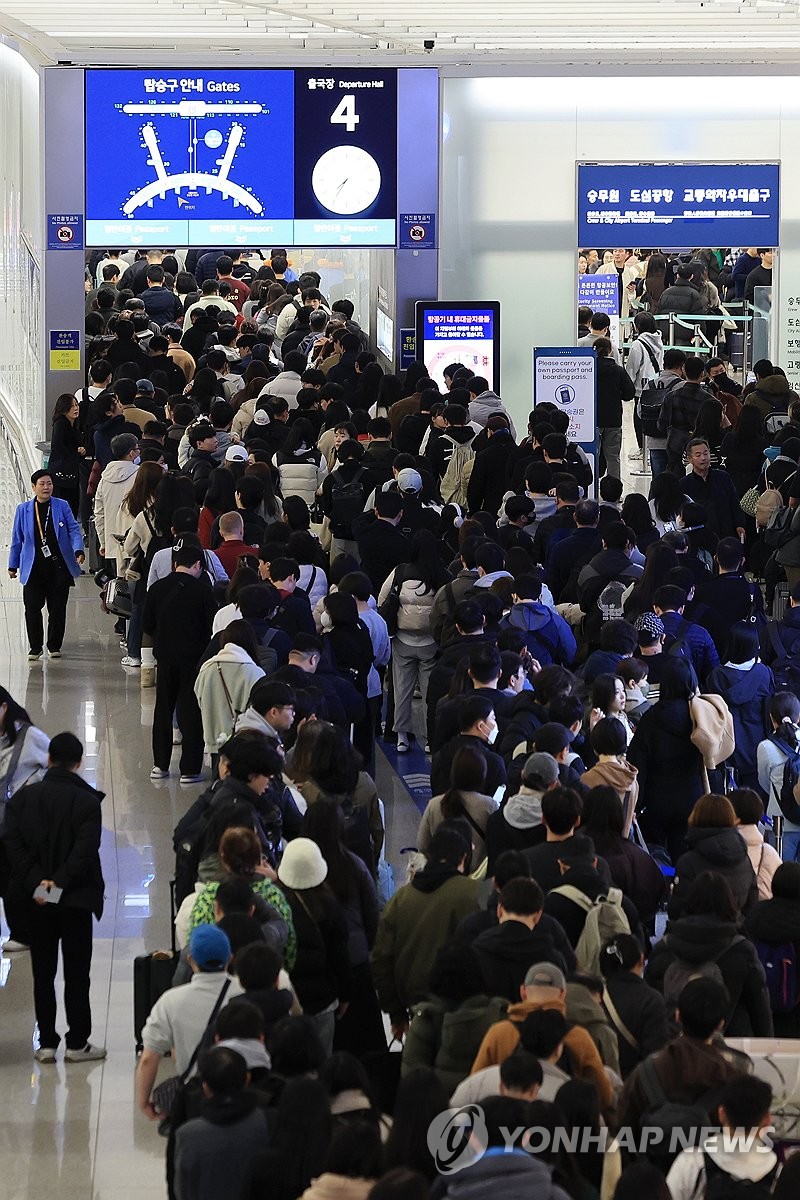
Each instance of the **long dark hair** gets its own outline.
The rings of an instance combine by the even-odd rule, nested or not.
[[[435,1162],[428,1147],[427,1132],[432,1120],[449,1107],[447,1090],[435,1070],[431,1067],[419,1066],[403,1076],[398,1087],[393,1116],[393,1123],[385,1148],[385,1167],[389,1168],[402,1166],[418,1171],[431,1182],[437,1174]]]
[[[410,578],[416,578],[425,585],[426,591],[436,591],[450,581],[450,576],[442,562],[440,554],[439,542],[434,534],[428,529],[415,530],[411,540],[412,548],[408,564],[404,573]],[[413,564],[413,574],[409,569]]]
[[[616,790],[610,786],[598,785],[590,790],[584,801],[584,806],[581,822],[581,830],[593,840],[596,850],[601,855],[620,852],[624,839],[624,815],[622,802]]]
[[[332,1135],[333,1125],[328,1094],[318,1079],[303,1075],[298,1075],[285,1082],[275,1116],[268,1156],[277,1155],[281,1163],[274,1176],[280,1179],[282,1195],[300,1197],[312,1181],[323,1173]]]
[[[456,753],[453,758],[450,771],[450,784],[441,801],[441,812],[444,819],[452,819],[465,816],[466,811],[462,792],[481,792],[486,783],[487,759],[481,750],[464,745]]]
[[[294,454],[304,446],[309,453],[315,450],[315,437],[311,422],[306,418],[300,417],[290,427],[282,451],[283,456],[299,458],[303,456]]]
[[[664,255],[657,253],[651,255],[648,260],[645,275],[643,293],[647,293],[644,297],[654,306],[658,303],[665,288],[665,281],[667,261]]]
[[[322,796],[309,805],[303,819],[302,834],[317,843],[328,868],[326,881],[334,895],[340,902],[345,903],[352,895],[359,882],[359,870],[343,841],[344,817],[340,804],[330,796]]]
[[[643,613],[651,608],[654,594],[667,580],[668,572],[680,565],[676,551],[660,540],[648,545],[645,555],[645,566],[641,577],[635,586],[630,598],[630,608]],[[626,604],[626,615],[629,608]]]
[[[54,424],[56,420],[63,417],[65,418],[75,402],[75,396],[70,393],[62,393],[56,400],[52,415],[52,423]]]
[[[125,500],[125,506],[131,517],[135,517],[153,504],[159,486],[164,474],[162,467],[158,463],[146,462],[139,466],[132,486]]]
[[[230,471],[223,467],[218,467],[211,471],[204,501],[204,505],[216,518],[224,513],[234,511],[236,507],[234,478]]]
[[[13,698],[5,688],[0,687],[0,706],[5,704],[7,709],[2,731],[10,746],[14,744],[18,733],[17,724],[33,725],[33,724],[26,710],[17,702]]]
[[[360,757],[347,736],[339,727],[323,722],[323,728],[319,730],[314,751],[311,777],[320,789],[329,795],[340,795],[352,793],[357,785],[361,763]]]
[[[721,442],[724,431],[721,426],[723,411],[721,404],[716,399],[708,399],[701,404],[696,418],[693,436],[706,438],[711,448],[717,448]]]
[[[662,521],[669,521],[674,520],[686,498],[685,489],[680,479],[670,472],[661,472],[651,483],[649,498],[654,501],[654,507],[657,518]]]
[[[178,508],[195,507],[195,497],[193,484],[188,476],[171,471],[163,474],[155,490],[154,507],[155,524],[158,531],[162,536],[170,536],[174,513]]]
[[[654,523],[647,499],[641,493],[630,492],[625,499],[621,511],[622,522],[630,527],[639,536],[649,533],[654,527]]]
[[[794,693],[785,691],[774,693],[771,699],[769,707],[769,715],[777,725],[773,736],[785,744],[788,750],[795,752],[797,748],[797,735],[800,722],[800,701]]]

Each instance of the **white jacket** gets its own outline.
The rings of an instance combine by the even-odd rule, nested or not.
[[[311,564],[300,564],[300,578],[298,586],[307,592],[312,609],[328,594],[328,581],[325,573],[322,569]]]
[[[315,504],[316,494],[328,472],[324,457],[318,456],[320,460],[318,465],[312,458],[313,450],[306,454],[297,456],[295,460],[279,464],[282,497],[298,496],[304,499],[310,508]]]
[[[233,643],[226,646],[200,666],[195,683],[194,690],[200,707],[206,748],[213,753],[231,736],[237,716],[246,709],[253,685],[266,674],[264,670],[252,660],[245,650]]]
[[[655,378],[663,369],[664,349],[660,332],[640,334],[634,341],[628,354],[625,368],[635,387],[637,397],[639,397],[645,385]],[[646,346],[650,349],[655,360],[655,367]]]
[[[284,370],[264,386],[259,394],[259,398],[266,396],[281,397],[285,399],[292,410],[297,408],[296,394],[302,387],[301,377],[297,372]]]
[[[640,277],[642,270],[642,264],[632,255],[626,262],[622,274],[622,310],[619,315],[624,318],[630,315],[631,295],[628,291],[628,285]],[[612,263],[595,273],[596,276],[604,276],[618,277],[617,267]]]
[[[436,643],[431,631],[431,617],[435,592],[431,590],[422,581],[409,578],[402,581],[399,593],[400,604],[397,621],[397,636],[400,641],[419,646]],[[396,571],[392,570],[381,588],[378,599],[379,608],[388,597],[394,583]]]
[[[127,532],[123,546],[123,554],[126,561],[130,562],[138,552],[139,548],[146,554],[151,540],[155,526],[154,508],[152,505],[134,518]],[[123,506],[120,515],[124,515],[127,510],[127,506]]]
[[[94,516],[99,544],[106,558],[116,558],[117,568],[120,573],[125,556],[123,544],[128,525],[121,527],[120,512],[124,500],[133,485],[138,466],[128,459],[120,461],[116,460],[109,463],[103,471],[96,491],[94,505]],[[122,540],[117,540],[118,534]]]
[[[706,1173],[704,1161],[704,1150],[718,1167],[736,1180],[760,1181],[775,1168],[777,1160],[775,1153],[762,1144],[758,1150],[755,1143],[753,1148],[737,1150],[732,1147],[727,1149],[723,1145],[717,1146],[718,1138],[714,1135],[701,1147],[683,1150],[674,1161],[668,1173],[666,1182],[672,1200],[693,1200],[706,1194]]]

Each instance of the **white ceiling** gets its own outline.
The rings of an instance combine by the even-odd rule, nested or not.
[[[164,60],[210,65],[222,50],[251,66],[254,56],[282,62],[340,59],[349,61],[382,59],[448,65],[478,63],[485,58],[545,66],[571,63],[607,65],[678,63],[704,63],[712,69],[737,64],[796,65],[800,54],[800,0],[585,0],[427,0],[284,0],[276,5],[266,0],[57,0],[0,0],[0,29],[26,43],[42,59],[93,63],[138,63]],[[425,54],[424,41],[435,41],[433,53]]]

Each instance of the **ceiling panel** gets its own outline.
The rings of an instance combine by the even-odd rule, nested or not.
[[[277,5],[257,0],[121,0],[77,0],[69,5],[49,0],[0,0],[0,29],[25,40],[44,57],[81,62],[128,62],[155,60],[166,54],[188,60],[199,55],[212,59],[218,51],[237,53],[249,62],[260,54],[296,61],[301,52],[324,60],[326,55],[354,60],[384,55],[400,60],[453,64],[487,57],[509,61],[555,65],[567,63],[630,64],[707,60],[710,65],[796,63],[800,49],[800,0],[612,0],[600,5],[594,0],[442,0],[435,6],[428,0],[406,0],[397,8],[383,0],[285,0]],[[433,52],[427,55],[425,41],[434,42]]]

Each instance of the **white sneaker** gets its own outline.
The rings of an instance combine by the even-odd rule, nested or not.
[[[179,781],[182,784],[195,784],[203,781],[204,776],[202,772],[195,774],[181,774]]]
[[[627,456],[628,460],[634,461],[641,460],[643,456],[642,450],[637,449],[635,450],[629,451]]]
[[[25,952],[29,950],[29,946],[13,939],[9,938],[2,945],[2,951],[9,954],[21,952]]]
[[[42,651],[37,652],[32,650],[28,652],[27,658],[29,662],[34,662],[39,661],[42,657]]]
[[[51,1047],[39,1047],[34,1053],[34,1057],[36,1061],[42,1064],[54,1064],[56,1060],[56,1050]]]
[[[151,769],[150,776],[151,779],[164,779],[169,777],[169,769],[162,769],[156,766]]]
[[[84,1062],[104,1060],[108,1054],[104,1047],[99,1047],[88,1043],[82,1049],[76,1050],[68,1049],[65,1051],[64,1058],[66,1062]]]
[[[396,749],[398,753],[408,753],[410,748],[409,744],[408,735],[405,733],[398,733]]]
[[[141,666],[141,659],[126,654],[121,660],[121,665],[125,667],[140,668]]]

